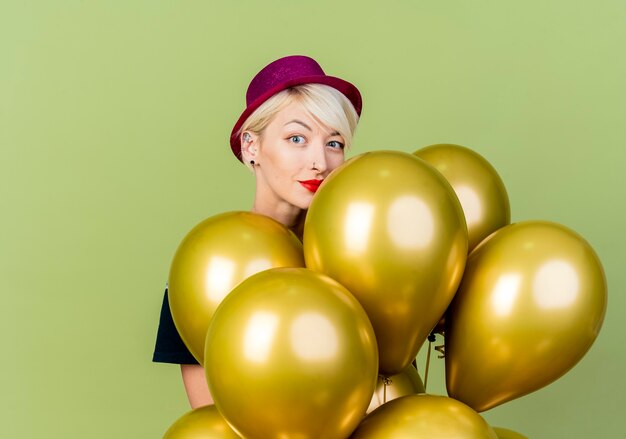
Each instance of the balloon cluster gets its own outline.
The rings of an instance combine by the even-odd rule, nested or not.
[[[263,216],[238,211],[210,218],[191,231],[174,256],[169,281],[172,313],[179,332],[192,353],[203,364],[215,406],[195,410],[180,418],[166,433],[167,439],[218,438],[337,438],[448,437],[471,438],[524,437],[512,431],[490,427],[478,413],[545,386],[571,369],[587,351],[600,331],[606,308],[606,283],[599,259],[584,238],[560,224],[532,220],[511,225],[508,195],[495,169],[480,155],[459,145],[433,145],[410,154],[394,151],[369,152],[353,158],[331,173],[314,197],[306,217],[302,244],[283,225]],[[449,397],[426,395],[418,373],[411,365],[423,343],[434,330],[445,336],[446,383]]]

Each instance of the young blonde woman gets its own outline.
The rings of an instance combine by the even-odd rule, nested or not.
[[[310,204],[316,190],[329,173],[344,162],[344,148],[349,147],[361,113],[362,101],[358,89],[347,81],[326,75],[315,59],[303,56],[290,56],[276,60],[265,67],[252,79],[246,94],[246,108],[231,131],[230,143],[234,155],[254,172],[256,184],[252,212],[266,215],[293,229],[297,227]],[[166,289],[162,307],[153,361],[180,364],[185,388],[192,408],[212,403],[203,368],[194,358],[185,346],[176,330],[171,316]]]

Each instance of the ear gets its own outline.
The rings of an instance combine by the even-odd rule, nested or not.
[[[259,142],[259,137],[257,134],[250,131],[245,131],[240,135],[241,151],[242,159],[245,164],[249,164],[251,160],[257,162]]]

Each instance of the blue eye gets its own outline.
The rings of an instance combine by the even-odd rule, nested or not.
[[[294,135],[289,138],[291,142],[297,144],[301,144],[305,143],[305,140],[303,136],[298,135]]]
[[[338,141],[332,140],[334,141],[330,141],[327,145],[333,148],[337,148],[344,149],[344,144]]]

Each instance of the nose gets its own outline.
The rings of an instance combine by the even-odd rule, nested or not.
[[[328,166],[327,161],[326,152],[325,148],[323,144],[319,145],[315,145],[315,147],[311,149],[311,153],[309,158],[310,162],[310,168],[320,173],[324,173],[327,169]]]

